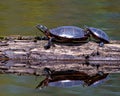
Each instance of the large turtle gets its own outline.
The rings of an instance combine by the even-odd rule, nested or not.
[[[84,31],[88,33],[90,38],[91,38],[90,35],[92,35],[92,37],[99,41],[99,45],[101,48],[104,44],[105,43],[109,43],[110,41],[108,35],[102,30],[97,28],[91,27],[89,27],[85,26],[85,30]]]
[[[84,30],[78,27],[74,26],[61,26],[56,28],[50,29],[49,29],[45,26],[39,24],[35,26],[37,27],[36,28],[43,32],[49,39],[48,43],[44,46],[45,49],[49,49],[52,44],[53,39],[54,40],[60,42],[73,42],[78,41],[76,42],[81,41],[89,39],[88,38],[87,34],[84,32]]]

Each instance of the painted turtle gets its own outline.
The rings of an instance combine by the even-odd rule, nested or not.
[[[89,27],[85,26],[85,33],[86,31],[89,35],[90,36],[91,34],[93,38],[98,39],[100,43],[99,44],[100,48],[101,47],[105,44],[103,43],[109,43],[110,42],[109,39],[108,35],[103,31],[100,29],[92,27]]]
[[[78,27],[74,26],[61,26],[56,28],[50,29],[49,29],[45,26],[39,24],[35,26],[37,27],[36,28],[43,32],[49,39],[48,43],[44,46],[45,49],[49,49],[52,44],[53,39],[54,40],[60,42],[77,42],[75,41],[79,42],[77,41],[87,40],[88,38],[87,34],[84,32],[84,30]]]

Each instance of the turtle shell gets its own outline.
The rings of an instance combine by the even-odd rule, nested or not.
[[[87,29],[93,36],[102,41],[106,43],[109,43],[109,38],[107,34],[103,31],[97,28],[89,27]]]
[[[57,38],[61,38],[72,39],[77,39],[75,40],[80,39],[86,39],[89,37],[85,36],[85,31],[84,33],[83,29],[80,28],[75,26],[60,26],[62,27],[58,27],[56,28],[50,29],[50,33],[52,37],[53,36]]]

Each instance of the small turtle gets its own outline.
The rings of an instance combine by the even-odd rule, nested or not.
[[[85,26],[85,32],[86,32],[90,35],[88,36],[92,35],[95,39],[98,39],[100,43],[99,44],[100,47],[103,47],[104,45],[104,43],[109,43],[110,41],[108,36],[105,32],[100,29],[92,27],[89,27]]]
[[[75,42],[87,40],[88,38],[87,34],[84,32],[84,30],[78,27],[74,26],[61,26],[56,28],[50,29],[49,29],[45,26],[39,24],[35,26],[37,27],[36,28],[43,32],[49,39],[48,43],[44,46],[45,49],[49,49],[52,44],[53,39],[54,41],[63,42]]]

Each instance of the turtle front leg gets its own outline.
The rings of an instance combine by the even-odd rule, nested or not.
[[[45,49],[49,49],[51,46],[52,44],[53,46],[52,40],[53,42],[54,37],[51,37],[48,42],[44,47]]]
[[[100,42],[99,45],[101,47],[105,46],[104,45],[104,42]]]

